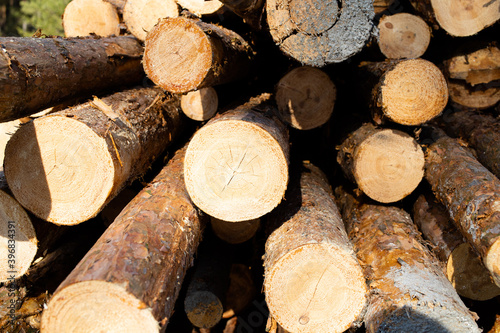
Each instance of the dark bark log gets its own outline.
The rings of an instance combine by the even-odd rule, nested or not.
[[[264,7],[265,1],[263,0],[222,0],[221,2],[228,8],[243,19],[245,23],[249,24],[253,28],[257,30],[262,29],[262,19],[264,11]]]

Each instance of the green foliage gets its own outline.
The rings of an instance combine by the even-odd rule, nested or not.
[[[50,35],[65,35],[62,26],[62,15],[66,6],[71,0],[25,0],[20,3],[21,6],[19,16],[17,31],[20,36],[32,36],[39,28],[43,34]]]

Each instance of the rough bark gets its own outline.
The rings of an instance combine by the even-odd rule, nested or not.
[[[419,196],[414,205],[413,210],[415,223],[432,246],[433,251],[444,264],[446,275],[457,291],[459,295],[475,300],[484,301],[500,295],[500,289],[493,281],[489,272],[484,266],[480,258],[472,249],[452,222],[445,208],[441,204],[437,203],[432,195],[428,194]]]
[[[211,87],[207,87],[182,95],[181,100],[181,108],[185,115],[191,119],[199,121],[204,121],[208,120],[214,116],[217,111],[218,107],[218,97],[217,93],[215,89]]]
[[[500,231],[498,227],[500,220],[500,180],[496,177],[482,165],[477,160],[469,150],[461,145],[459,141],[446,136],[442,136],[429,146],[426,153],[426,166],[425,177],[430,184],[436,197],[446,208],[451,217],[469,243],[481,256],[486,267],[490,272],[496,284],[500,286]]]
[[[66,38],[67,37],[88,36],[93,34],[105,37],[115,35],[119,35],[121,30],[120,23],[121,22],[118,10],[111,1],[103,0],[72,0],[66,7],[63,16],[63,25]]]
[[[123,11],[123,19],[125,24],[130,32],[141,41],[145,40],[148,33],[160,19],[167,17],[179,17],[179,12],[177,2],[174,0],[127,0],[126,4]]]
[[[236,108],[211,119],[206,125],[196,132],[189,144],[185,161],[185,177],[187,189],[194,203],[207,214],[224,221],[235,222],[256,219],[269,212],[279,204],[285,192],[288,180],[288,167],[289,149],[288,134],[285,127],[275,116],[277,112],[276,107],[269,103],[270,94],[263,94]]]
[[[264,289],[270,314],[286,330],[294,332],[342,332],[360,323],[366,303],[366,283],[344,228],[342,220],[333,199],[330,187],[325,177],[319,169],[307,163],[301,169],[301,175],[291,184],[285,200],[268,218],[269,228],[278,227],[269,236],[266,243],[264,261],[265,274]]]
[[[356,183],[360,189],[372,199],[386,203],[398,201],[410,194],[418,186],[424,175],[424,165],[425,161],[423,151],[414,138],[403,132],[391,129],[379,129],[368,123],[351,133],[347,139],[342,142],[338,149],[337,160],[348,179]]]
[[[446,277],[438,261],[422,243],[420,235],[408,214],[403,210],[393,207],[362,204],[349,194],[337,188],[336,193],[349,236],[354,245],[358,257],[364,269],[366,279],[369,283],[370,294],[369,303],[365,317],[366,332],[403,332],[407,331],[428,332],[480,332],[472,316]]]
[[[183,178],[183,161],[185,149],[177,153],[158,175],[124,210],[56,291],[42,317],[42,331],[68,331],[84,327],[89,331],[123,332],[125,330],[147,332],[156,332],[165,328],[171,315],[186,272],[193,262],[193,256],[199,243],[205,219],[192,203],[185,189]]]
[[[163,19],[151,30],[146,39],[143,64],[146,73],[152,81],[167,91],[178,93],[186,92],[204,87],[226,83],[240,79],[248,74],[253,52],[245,40],[237,34],[225,28],[196,20],[180,17]]]
[[[38,38],[0,37],[1,48],[0,65],[0,90],[2,94],[0,101],[0,121],[6,121],[20,118],[40,111],[45,108],[78,96],[83,97],[98,93],[113,87],[138,83],[143,79],[144,75],[141,65],[141,58],[143,49],[137,40],[131,37],[101,38]]]
[[[85,221],[97,215],[108,202],[128,183],[145,172],[151,163],[179,133],[182,118],[178,99],[156,88],[136,88],[113,94],[101,99],[96,98],[92,101],[35,120],[22,126],[12,137],[7,146],[4,166],[6,178],[12,192],[22,205],[42,219],[58,224],[72,225]]]
[[[379,35],[378,44],[381,52],[388,58],[396,59],[405,58],[418,58],[424,54],[429,44],[431,36],[431,30],[424,20],[415,15],[404,13],[399,13],[394,15],[384,16],[380,21],[378,25],[379,31]]]

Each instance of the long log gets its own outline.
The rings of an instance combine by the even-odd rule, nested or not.
[[[38,217],[56,224],[72,225],[85,221],[97,215],[102,209],[123,187],[146,171],[150,164],[178,134],[182,119],[178,99],[156,88],[136,88],[113,94],[101,99],[96,98],[92,101],[35,120],[23,126],[13,135],[6,148],[5,167],[6,178],[12,192],[19,202]]]
[[[279,204],[286,190],[288,179],[288,169],[289,149],[288,134],[284,125],[275,117],[277,110],[269,101],[271,95],[263,94],[236,108],[211,119],[208,123],[195,133],[187,148],[185,163],[185,177],[187,189],[194,203],[206,213],[218,219],[231,222],[250,220],[258,218],[269,212]]]
[[[137,38],[143,42],[146,38],[147,34],[160,19],[167,17],[175,17],[179,16],[179,12],[177,2],[174,0],[127,0],[123,12],[123,20],[129,31]]]
[[[420,236],[408,213],[398,208],[392,207],[363,204],[341,189],[337,189],[336,194],[349,236],[354,245],[358,258],[363,265],[370,292],[369,304],[365,316],[365,325],[367,333],[378,332],[403,332],[407,331],[428,332],[481,332],[472,316],[445,275],[438,261],[423,244]]]
[[[341,62],[360,52],[367,42],[372,33],[374,12],[372,0],[361,0],[341,2],[333,1],[313,0],[305,2],[290,0],[268,0],[266,4],[267,20],[271,34],[274,40],[285,54],[302,63],[316,67],[321,67],[328,64]]]
[[[351,181],[355,182],[362,191],[371,198],[380,202],[386,203],[398,201],[410,194],[417,187],[424,175],[424,166],[425,160],[423,152],[415,139],[403,132],[391,129],[379,129],[369,123],[362,126],[355,131],[340,145],[337,160],[345,174]]]
[[[477,160],[469,150],[461,145],[458,140],[450,138],[440,133],[436,140],[427,148],[425,177],[430,184],[436,197],[446,208],[451,217],[469,243],[481,256],[486,267],[490,272],[496,284],[500,287],[500,231],[498,227],[500,223],[500,180],[482,165]]]
[[[356,258],[344,228],[342,219],[334,202],[330,188],[325,176],[315,167],[306,163],[301,170],[300,181],[297,179],[291,184],[285,200],[267,219],[271,228],[279,227],[271,233],[266,242],[264,261],[265,273],[264,288],[267,303],[271,316],[285,329],[292,332],[343,332],[349,328],[360,324],[367,297],[366,283],[360,266]]]
[[[151,30],[146,39],[143,63],[146,74],[157,85],[170,92],[181,93],[209,86],[230,82],[242,78],[248,74],[253,52],[247,42],[237,34],[222,27],[183,17],[163,19]]]
[[[40,111],[45,108],[78,96],[83,97],[98,93],[113,87],[138,83],[143,79],[144,75],[141,65],[141,57],[143,49],[137,40],[131,37],[101,38],[37,38],[3,37],[0,40],[1,49],[0,64],[0,90],[2,94],[0,101],[0,121],[6,121],[21,118]]]
[[[102,0],[71,0],[67,5],[64,11],[63,18],[63,26],[66,37],[88,36],[92,34],[105,37],[114,35],[118,36],[121,30],[120,23],[120,16],[117,9],[112,3],[112,1]]]
[[[61,332],[84,328],[90,332],[124,332],[122,331],[158,332],[166,326],[171,315],[186,272],[193,262],[193,257],[200,240],[205,218],[192,203],[185,189],[183,178],[183,161],[185,149],[177,153],[150,184],[139,193],[117,218],[56,291],[42,317],[42,332]]]
[[[489,272],[484,266],[480,258],[472,249],[452,222],[444,206],[436,202],[434,198],[430,195],[420,195],[413,206],[413,215],[415,224],[419,227],[424,236],[430,243],[436,256],[444,263],[446,275],[459,294],[470,299],[482,301],[487,300],[500,295],[500,289],[493,281]]]

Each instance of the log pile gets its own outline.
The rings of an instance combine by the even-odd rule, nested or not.
[[[345,332],[494,332],[500,298],[500,53],[497,43],[500,16],[495,1],[480,0],[455,3],[451,1],[329,0],[71,0],[61,18],[66,37],[0,37],[0,120],[5,126],[0,135],[5,145],[0,184],[0,331],[83,332]]]

